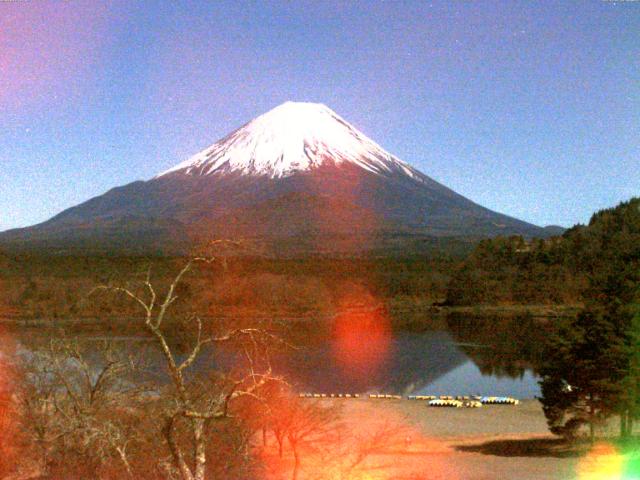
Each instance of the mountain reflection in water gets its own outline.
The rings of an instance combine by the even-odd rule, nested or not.
[[[303,391],[327,393],[342,393],[376,391],[388,393],[412,394],[455,395],[475,394],[486,395],[512,395],[521,398],[532,398],[539,394],[535,367],[543,346],[544,335],[533,319],[514,317],[509,319],[485,319],[455,318],[448,321],[448,331],[437,330],[413,331],[394,331],[388,356],[378,370],[371,375],[354,379],[351,375],[345,375],[340,366],[332,357],[330,340],[275,358],[275,366],[280,371]]]
[[[332,354],[332,339],[330,335],[313,338],[304,334],[298,336],[295,349],[282,349],[273,354],[271,361],[275,373],[284,376],[298,391],[330,394],[378,392],[399,394],[466,395],[510,395],[522,398],[532,398],[540,393],[534,368],[540,359],[546,333],[539,321],[526,317],[477,318],[449,315],[446,322],[412,324],[411,328],[395,329],[392,333],[387,354],[377,369],[367,375],[355,376],[341,365]],[[148,362],[158,374],[164,368],[160,353],[146,338],[110,338],[115,344],[129,352],[138,352],[144,347]],[[228,368],[235,363],[238,356],[232,352],[219,350],[200,357],[195,366],[196,371],[205,374],[218,366]],[[23,350],[27,352],[47,348],[49,336],[43,335],[25,335],[20,342]],[[82,341],[91,352],[90,343],[106,338],[83,336]],[[362,343],[367,341],[366,332],[362,332]],[[302,343],[299,338],[308,338]]]

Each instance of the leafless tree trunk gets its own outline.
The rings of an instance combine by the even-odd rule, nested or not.
[[[240,397],[255,397],[262,386],[274,379],[269,365],[263,371],[257,372],[253,356],[257,352],[259,343],[267,334],[259,329],[251,328],[241,328],[228,331],[221,335],[204,335],[202,320],[197,316],[192,316],[191,321],[195,329],[195,339],[185,359],[181,361],[171,347],[163,327],[169,308],[177,299],[176,290],[186,274],[198,263],[225,262],[224,258],[218,258],[214,256],[194,257],[187,262],[175,277],[161,300],[150,280],[150,274],[142,284],[147,294],[141,294],[126,287],[103,286],[98,288],[125,294],[140,305],[144,313],[144,326],[160,348],[175,394],[173,410],[168,413],[163,432],[170,450],[173,462],[180,475],[182,480],[205,480],[207,461],[207,427],[211,422],[223,419],[228,416],[230,402]],[[244,348],[249,365],[249,372],[246,376],[228,382],[228,387],[218,395],[204,401],[190,389],[184,372],[192,366],[205,346],[218,343],[242,340],[250,346]],[[185,452],[185,445],[177,433],[177,422],[180,418],[188,425],[193,453],[188,456]]]
[[[294,467],[292,473],[292,480],[298,480],[298,476],[300,467],[300,452],[299,452],[297,443],[293,443],[295,444],[292,444],[292,448],[294,457]]]

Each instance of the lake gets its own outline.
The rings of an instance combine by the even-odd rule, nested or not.
[[[283,376],[300,392],[335,394],[376,392],[393,394],[446,395],[494,395],[533,398],[540,393],[534,368],[541,357],[546,332],[537,321],[527,317],[506,317],[476,318],[465,316],[450,316],[444,321],[417,320],[409,328],[377,329],[371,325],[357,326],[346,333],[334,330],[330,335],[310,335],[306,330],[298,333],[294,348],[283,349],[271,355],[271,362],[275,373]],[[115,344],[129,352],[139,351],[144,344],[151,364],[156,364],[158,372],[163,363],[159,353],[148,339],[132,337],[109,337]],[[194,367],[201,373],[222,366],[227,369],[234,365],[235,353],[219,350],[200,356]],[[42,331],[33,330],[14,335],[21,351],[28,352],[47,347],[49,334]],[[90,353],[92,343],[106,338],[82,335],[82,342]]]
[[[441,395],[490,395],[513,396],[519,398],[533,398],[540,393],[533,367],[518,358],[511,371],[500,368],[487,368],[492,359],[500,360],[494,344],[460,344],[450,331],[393,332],[386,354],[374,368],[350,368],[336,356],[333,342],[329,340],[319,345],[314,345],[297,352],[293,352],[274,358],[275,371],[282,372],[300,391],[322,393],[359,393],[376,392],[396,394]]]

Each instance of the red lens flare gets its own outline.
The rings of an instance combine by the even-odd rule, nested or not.
[[[368,311],[347,311],[339,313],[335,320],[333,331],[333,354],[336,361],[342,368],[347,376],[357,380],[376,374],[389,356],[392,334],[388,320],[382,309],[373,309]]]

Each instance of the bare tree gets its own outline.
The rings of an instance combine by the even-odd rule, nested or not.
[[[142,290],[123,286],[102,286],[97,288],[126,295],[139,305],[143,312],[142,324],[161,351],[172,389],[171,406],[166,409],[162,432],[169,448],[173,473],[182,480],[204,480],[207,472],[207,432],[213,422],[221,421],[229,417],[231,403],[242,397],[257,398],[261,387],[274,379],[269,360],[269,345],[276,337],[259,328],[233,328],[214,333],[206,332],[201,317],[197,315],[190,315],[186,322],[195,332],[185,355],[181,355],[171,345],[165,329],[169,310],[178,298],[177,291],[185,276],[198,264],[216,264],[226,265],[226,256],[209,253],[214,249],[227,248],[234,242],[219,241],[210,244],[206,254],[193,257],[184,265],[173,279],[164,294],[159,294],[151,283],[149,273],[142,283]],[[193,367],[205,348],[233,343],[242,352],[247,370],[240,374],[215,372],[209,379],[197,381],[187,372]]]
[[[129,374],[137,367],[135,358],[116,349],[111,342],[104,341],[90,342],[91,361],[78,340],[53,339],[45,351],[33,351],[22,360],[24,380],[17,395],[23,428],[36,448],[39,469],[46,473],[56,461],[63,466],[68,454],[76,454],[75,460],[82,459],[82,467],[87,469],[103,467],[115,458],[120,464],[126,476],[133,477],[128,451],[129,444],[138,437],[134,422],[128,421],[124,406],[129,409],[141,402],[145,387],[138,382],[133,381]]]
[[[382,470],[384,465],[369,465],[373,456],[390,453],[398,449],[406,448],[406,441],[409,431],[405,425],[385,421],[373,427],[368,433],[358,435],[344,430],[340,432],[339,438],[329,451],[329,458],[327,463],[332,463],[339,479],[344,480],[355,478],[361,478],[362,474],[368,470]]]
[[[296,480],[299,476],[302,464],[303,457],[315,453],[320,449],[325,449],[336,441],[335,433],[341,429],[340,421],[341,409],[338,404],[323,401],[304,399],[297,396],[285,385],[271,385],[262,407],[263,420],[277,442],[278,456],[283,459],[286,445],[290,447],[294,462],[291,479]]]
[[[305,478],[321,480],[327,478],[334,478],[338,480],[348,480],[370,475],[371,470],[381,471],[388,465],[372,465],[372,459],[378,456],[390,454],[405,448],[409,431],[405,424],[384,420],[374,424],[359,432],[343,420],[343,406],[340,401],[325,399],[313,399],[301,398],[284,388],[271,389],[266,405],[265,417],[276,441],[280,458],[284,458],[284,453],[288,445],[293,457],[293,466],[291,470],[291,480],[300,479],[304,466]]]
[[[335,406],[302,401],[292,396],[289,411],[289,421],[286,430],[286,436],[294,457],[294,465],[292,473],[292,480],[297,480],[300,472],[303,448],[311,449],[315,447],[331,444],[335,441],[333,437],[338,429],[339,410]]]

